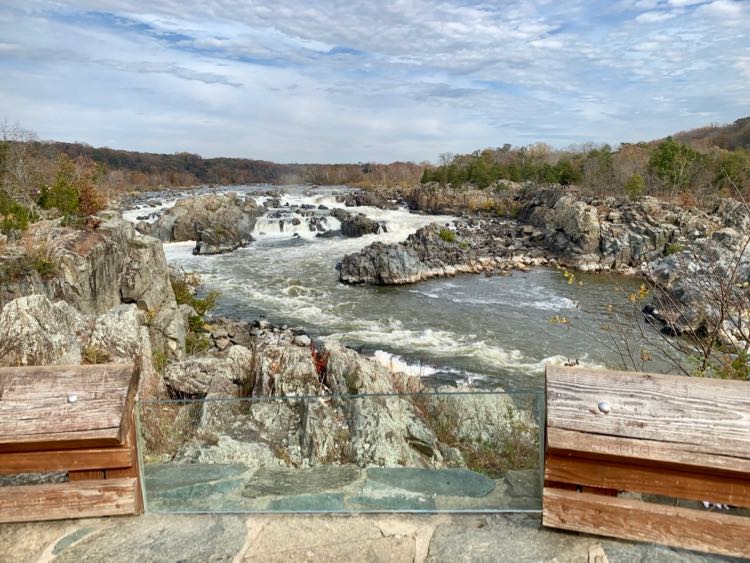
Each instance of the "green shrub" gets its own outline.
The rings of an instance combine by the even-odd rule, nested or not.
[[[645,191],[645,187],[646,187],[644,178],[639,174],[633,174],[627,181],[625,185],[624,184],[624,189],[629,198],[633,199],[638,197],[642,195]]]
[[[456,242],[456,236],[454,232],[446,228],[442,228],[439,233],[441,239],[446,242],[452,243]]]
[[[49,279],[55,276],[58,272],[56,264],[48,258],[44,257],[31,257],[30,266],[44,279]]]
[[[668,243],[665,249],[665,253],[667,256],[675,254],[680,252],[685,249],[684,248],[682,244],[676,243]]]
[[[33,214],[31,210],[15,201],[4,191],[0,189],[0,232],[7,233],[14,230],[21,231],[25,230],[28,226],[29,222],[33,219]]]
[[[202,298],[196,297],[195,292],[196,288],[200,283],[200,278],[196,275],[187,275],[183,277],[170,276],[170,282],[178,305],[187,304],[195,310],[196,315],[191,315],[188,320],[188,331],[185,344],[186,352],[190,354],[204,352],[209,349],[211,343],[204,327],[205,323],[204,316],[215,307],[220,291],[210,291]]]
[[[63,216],[66,224],[76,223],[80,219],[96,213],[106,208],[106,199],[96,184],[96,180],[99,173],[97,166],[90,160],[82,157],[73,162],[67,155],[61,155],[58,160],[58,166],[53,184],[43,186],[37,202],[43,209],[58,209]]]
[[[210,347],[210,341],[208,335],[205,333],[199,333],[191,331],[188,331],[185,342],[185,349],[188,354],[194,354],[207,351]]]

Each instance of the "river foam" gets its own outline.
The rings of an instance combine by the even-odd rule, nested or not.
[[[192,256],[192,242],[164,244],[168,261],[200,274],[207,288],[221,290],[217,313],[250,318],[262,316],[273,322],[301,327],[317,338],[334,339],[374,355],[377,360],[403,372],[430,378],[463,382],[483,382],[486,386],[540,387],[544,364],[578,361],[580,365],[597,366],[616,360],[595,346],[596,339],[586,334],[601,324],[595,309],[611,301],[610,287],[596,282],[586,287],[585,305],[579,303],[580,296],[557,271],[540,268],[506,277],[464,275],[453,278],[431,280],[412,286],[388,287],[352,286],[339,283],[335,265],[344,255],[358,251],[374,241],[397,243],[431,221],[449,225],[454,217],[414,215],[405,209],[385,210],[368,207],[346,208],[386,224],[387,233],[353,238],[340,237],[320,238],[309,227],[310,216],[326,216],[329,209],[344,206],[336,200],[336,189],[312,194],[308,188],[288,187],[275,208],[256,224],[255,243],[225,256]],[[253,196],[253,187],[242,192],[260,204],[269,202],[270,195]],[[553,316],[567,317],[577,329],[549,322]],[[337,227],[332,217],[327,227]],[[284,228],[279,228],[278,219],[283,218]],[[300,222],[287,229],[296,218]]]

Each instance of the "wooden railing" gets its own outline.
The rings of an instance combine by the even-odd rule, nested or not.
[[[112,515],[139,514],[142,510],[142,501],[134,411],[137,377],[133,364],[106,364],[102,365],[0,368],[0,475],[65,472],[69,478],[64,482],[33,485],[0,486],[0,522],[44,520]]]
[[[750,483],[750,382],[727,381],[676,376],[619,372],[548,366],[546,372],[546,441],[543,504],[543,524],[547,526],[737,556],[750,556],[750,510]]]

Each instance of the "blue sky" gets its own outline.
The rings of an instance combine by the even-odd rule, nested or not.
[[[19,123],[44,138],[155,152],[191,151],[207,156],[235,156],[287,162],[434,161],[441,152],[469,152],[479,148],[544,141],[558,147],[591,141],[615,143],[655,138],[704,124],[730,122],[750,113],[750,1],[729,0],[501,1],[414,0],[378,1],[208,0],[193,3],[181,0],[4,0],[0,9],[0,117]]]

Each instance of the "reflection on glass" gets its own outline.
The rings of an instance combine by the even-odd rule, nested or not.
[[[300,397],[140,402],[138,407],[147,510],[157,512],[342,512],[391,511],[427,512],[446,511],[536,511],[540,509],[541,393],[460,392],[387,395],[337,395]]]

